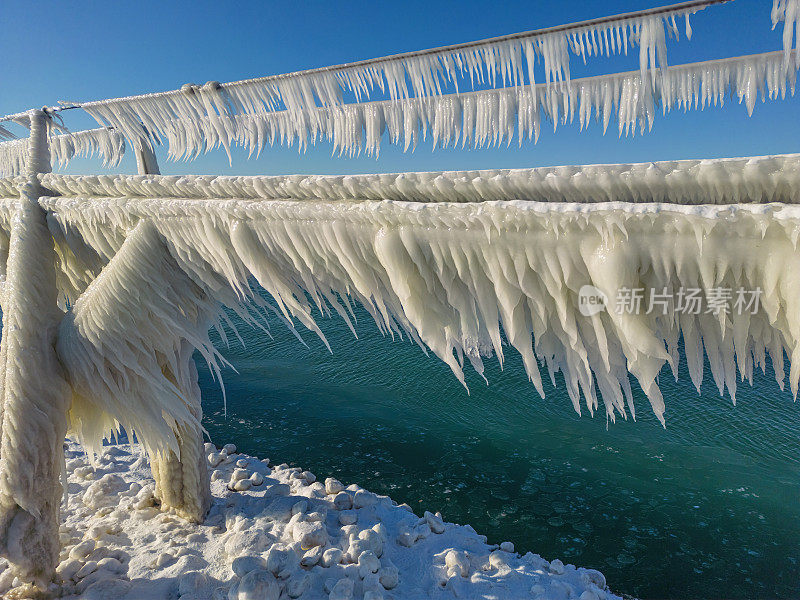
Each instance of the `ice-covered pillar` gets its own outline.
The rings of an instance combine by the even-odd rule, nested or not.
[[[202,436],[202,432],[199,427],[190,427],[179,425],[176,432],[180,456],[171,451],[156,454],[151,457],[151,468],[155,484],[155,495],[160,501],[163,508],[171,508],[187,519],[197,522],[203,521],[211,505],[210,481]],[[182,371],[178,373],[171,373],[165,369],[165,375],[175,383],[184,394],[192,415],[200,421],[202,417],[201,392],[198,383],[198,373],[192,356],[194,349],[186,340],[181,340],[176,363]]]
[[[63,492],[61,481],[64,457],[63,450],[70,394],[54,349],[55,335],[62,315],[57,305],[54,244],[47,226],[45,211],[39,206],[38,199],[43,193],[36,175],[50,171],[50,156],[47,137],[47,117],[42,110],[30,111],[30,138],[28,146],[27,173],[29,180],[22,190],[19,207],[12,220],[6,284],[4,288],[2,341],[0,347],[0,555],[8,559],[16,575],[24,581],[46,585],[55,570],[59,552],[59,510]]]
[[[202,522],[211,505],[210,483],[201,429],[179,426],[176,432],[180,456],[176,456],[174,452],[157,453],[151,457],[151,468],[155,483],[155,494],[164,508],[171,508],[189,520]],[[164,373],[171,378],[185,394],[193,414],[199,421],[202,417],[201,398],[197,372],[192,356],[193,349],[186,341],[176,343],[181,344],[179,361],[184,373],[176,374]],[[151,174],[160,174],[156,158],[149,144],[142,142],[136,146],[137,171],[140,175]]]
[[[160,174],[157,160],[150,143],[145,140],[136,140],[134,143],[138,174],[142,175],[147,174]]]
[[[179,426],[176,432],[180,456],[176,456],[174,452],[157,453],[151,457],[151,468],[155,483],[155,494],[164,508],[171,508],[189,520],[202,522],[211,505],[210,483],[201,429]],[[166,373],[184,393],[194,416],[200,421],[202,417],[201,398],[197,371],[192,357],[193,348],[184,340],[180,347],[178,364],[182,366],[183,372],[179,374]],[[137,170],[140,175],[149,174],[160,174],[156,158],[149,144],[141,143],[136,147]]]

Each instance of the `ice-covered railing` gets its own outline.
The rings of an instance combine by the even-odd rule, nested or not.
[[[537,57],[543,61],[544,82],[570,81],[569,52],[582,57],[627,53],[628,46],[639,46],[640,78],[644,80],[648,70],[654,73],[657,65],[666,67],[666,32],[679,37],[678,17],[686,19],[686,36],[692,36],[688,16],[712,4],[719,4],[728,0],[693,0],[671,6],[502,37],[335,66],[224,84],[210,82],[202,86],[188,84],[175,91],[76,104],[92,115],[99,123],[120,130],[129,140],[146,139],[142,124],[150,134],[161,135],[170,130],[174,121],[192,122],[194,127],[185,133],[190,137],[198,137],[190,144],[196,148],[206,139],[218,137],[226,149],[236,134],[232,126],[220,117],[287,110],[299,123],[319,118],[317,108],[343,105],[345,93],[352,94],[357,102],[376,93],[387,94],[391,100],[437,96],[451,86],[458,91],[458,79],[465,78],[473,86],[536,85],[535,68]]]
[[[516,169],[325,176],[311,175],[249,176],[60,175],[47,173],[40,178],[44,187],[66,197],[121,197],[273,200],[342,200],[346,201],[385,200],[421,202],[476,202],[506,200],[527,200],[545,202],[606,202],[699,204],[780,203],[795,204],[800,202],[800,154],[724,159],[688,160],[622,164],[548,167]],[[0,197],[15,197],[23,178],[0,178]]]
[[[83,157],[100,156],[105,167],[115,166],[119,164],[125,152],[125,142],[123,137],[118,133],[106,128],[95,129],[49,136],[49,144],[52,163],[57,163],[63,166],[75,157]],[[24,172],[28,149],[28,139],[18,139],[0,143],[0,175],[18,175]]]
[[[70,105],[64,108],[83,108],[138,146],[150,147],[151,140],[168,143],[170,159],[190,159],[211,148],[222,147],[230,154],[231,145],[241,145],[256,154],[269,143],[297,144],[301,150],[322,139],[333,143],[334,152],[351,156],[364,152],[377,155],[384,137],[407,150],[429,137],[434,146],[462,146],[485,147],[529,139],[537,140],[545,119],[555,127],[578,118],[582,130],[594,119],[602,122],[603,130],[616,118],[620,136],[651,130],[656,113],[679,108],[686,110],[724,103],[727,95],[739,100],[751,114],[758,97],[774,99],[793,94],[798,62],[797,53],[776,52],[667,67],[662,46],[664,27],[677,34],[676,16],[686,16],[714,2],[697,1],[592,21],[334,67],[231,83],[187,86],[178,91]],[[627,51],[627,42],[640,42],[640,70],[573,80],[563,62],[570,54],[553,51],[546,42],[557,38],[581,56]],[[536,84],[532,62],[518,62],[514,52],[501,50],[509,44],[531,45],[530,59],[540,53],[545,65],[545,83]],[[446,94],[448,81],[458,90],[459,74],[481,85],[513,87]],[[791,2],[775,2],[773,22],[793,14]],[[342,84],[338,93],[315,88],[317,77]],[[359,102],[376,90],[389,94],[390,100]],[[439,65],[430,75],[408,61]],[[354,91],[355,103],[345,103],[344,90]],[[653,36],[656,21],[662,33]],[[281,92],[292,98],[288,103],[282,99]]]
[[[169,339],[190,340],[216,368],[218,358],[205,333],[216,311],[203,309],[203,318],[161,308],[158,293],[140,295],[144,288],[162,289],[165,281],[190,276],[166,307],[192,304],[233,306],[251,324],[263,323],[256,314],[265,308],[289,324],[295,319],[321,336],[311,305],[324,314],[332,310],[350,321],[348,298],[364,304],[381,330],[410,336],[445,361],[463,383],[464,359],[482,374],[482,357],[493,352],[503,361],[499,330],[522,355],[530,378],[542,393],[540,363],[551,373],[563,371],[577,411],[581,392],[590,411],[597,407],[596,382],[609,418],[633,411],[626,368],[636,377],[662,420],[664,408],[655,378],[663,364],[677,365],[677,339],[683,335],[693,381],[700,386],[704,340],[715,383],[735,396],[736,374],[748,379],[769,353],[779,380],[783,381],[783,351],[796,363],[800,333],[794,297],[800,212],[782,203],[797,200],[800,155],[774,157],[522,170],[327,177],[42,176],[42,185],[65,196],[41,198],[58,256],[57,286],[64,300],[73,306],[69,325],[62,325],[62,356],[81,401],[74,402],[73,425],[84,435],[94,439],[116,422],[142,434],[155,449],[171,442],[167,432],[179,426],[195,427],[188,405],[180,402],[160,375],[162,366],[140,350],[153,344],[145,336],[173,332]],[[761,290],[764,311],[751,314],[617,314],[610,310],[590,319],[579,313],[579,294],[584,285],[593,285],[613,300],[621,289]],[[5,249],[18,199],[0,200],[0,250]],[[129,303],[140,307],[142,324],[134,339],[118,330],[131,318]],[[142,390],[165,409],[129,410]],[[148,243],[125,241],[143,223],[149,224]],[[695,201],[738,202],[721,207],[684,205],[692,193]],[[252,277],[272,296],[268,302],[249,286]],[[165,280],[152,265],[175,260]],[[663,197],[685,203],[681,206],[652,202]],[[140,299],[115,308],[128,293]],[[793,368],[789,382],[796,393],[798,375]],[[9,190],[22,180],[0,179]],[[242,302],[257,301],[255,314]]]

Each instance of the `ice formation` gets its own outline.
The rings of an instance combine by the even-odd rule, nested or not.
[[[683,335],[692,378],[699,387],[703,372],[703,343],[718,387],[735,397],[737,374],[749,379],[755,367],[764,368],[769,353],[779,381],[783,382],[783,351],[795,360],[800,336],[796,245],[800,213],[795,207],[775,205],[731,205],[722,207],[611,203],[558,204],[518,201],[471,203],[337,202],[289,201],[47,198],[41,201],[60,230],[55,239],[75,240],[99,253],[142,219],[153,223],[179,267],[213,294],[221,280],[241,298],[257,298],[250,286],[251,276],[269,293],[287,320],[293,317],[318,332],[308,297],[323,314],[333,310],[349,321],[349,297],[363,304],[384,332],[411,336],[448,364],[462,383],[465,358],[481,374],[484,356],[493,353],[503,362],[503,336],[522,355],[529,378],[543,395],[539,363],[545,364],[551,379],[562,370],[575,410],[581,411],[580,394],[591,413],[598,407],[597,387],[609,420],[633,410],[627,371],[633,374],[649,398],[656,414],[663,422],[665,409],[655,380],[664,363],[677,368],[678,338]],[[578,312],[579,290],[591,284],[613,299],[619,289],[740,288],[763,290],[763,310],[754,315],[617,314],[613,309],[588,319]],[[800,372],[795,366],[788,379],[795,394]],[[107,326],[100,314],[91,324],[100,332]],[[110,407],[113,400],[97,390],[94,397]]]
[[[737,384],[771,361],[779,385],[785,384],[784,355],[790,358],[789,386],[796,397],[800,380],[800,208],[796,204],[798,156],[523,170],[338,177],[64,177],[49,175],[51,162],[98,153],[114,165],[124,152],[123,136],[134,146],[142,171],[154,169],[149,143],[167,140],[172,158],[189,158],[212,147],[239,144],[254,152],[277,141],[305,146],[326,138],[340,154],[379,153],[382,134],[407,149],[430,136],[434,145],[496,145],[539,136],[542,116],[554,123],[618,120],[620,135],[647,131],[659,110],[702,108],[734,96],[752,112],[756,101],[793,94],[798,62],[795,38],[800,0],[774,0],[773,23],[784,20],[784,51],[671,67],[666,62],[666,34],[679,35],[676,18],[688,15],[720,0],[700,0],[661,9],[370,61],[227,84],[186,85],[178,91],[81,104],[104,128],[56,137],[58,127],[42,110],[5,117],[30,126],[31,138],[0,145],[0,169],[17,176],[0,180],[0,246],[4,332],[0,361],[0,555],[9,561],[11,575],[45,586],[57,561],[58,475],[67,427],[96,451],[102,437],[122,427],[142,441],[152,458],[153,493],[163,507],[200,522],[211,503],[200,422],[199,390],[192,355],[198,349],[218,376],[221,359],[207,335],[231,307],[249,323],[266,329],[265,313],[273,312],[294,331],[297,321],[324,339],[315,319],[336,311],[352,328],[352,301],[363,305],[383,333],[411,339],[446,363],[465,387],[465,362],[482,377],[485,357],[494,354],[502,364],[510,345],[520,354],[528,377],[543,398],[542,366],[553,382],[561,371],[575,411],[602,409],[609,421],[635,414],[629,374],[637,380],[662,424],[666,408],[656,379],[666,363],[676,375],[681,337],[692,380],[699,389],[707,355],[715,385],[734,399]],[[717,289],[758,291],[761,302],[753,311],[654,312],[654,295],[695,289],[709,299]],[[639,71],[577,80],[570,78],[570,53],[583,57],[627,52],[629,44],[639,48]],[[609,301],[626,289],[646,292],[636,310],[580,310],[586,288]],[[290,533],[302,550],[322,546],[328,529],[298,516]],[[276,597],[278,586],[265,569],[254,569],[231,589],[240,598],[258,588]],[[364,558],[361,534],[346,550],[364,582],[382,568],[377,550]],[[441,556],[449,581],[471,570],[467,554],[455,548]],[[446,530],[440,517],[426,515],[425,522],[401,528],[396,540],[413,545],[419,530]],[[362,584],[347,575],[325,591],[345,598]],[[230,474],[233,490],[263,484],[265,473],[242,481],[243,468]],[[343,512],[356,502],[336,484],[331,504]],[[118,480],[104,479],[83,500],[112,492]],[[81,579],[100,566],[87,562],[73,575]],[[459,93],[460,80],[478,87],[501,88]],[[535,83],[537,56],[544,62],[544,83]],[[359,518],[349,513],[338,521],[350,528]],[[488,556],[488,568],[511,567]]]
[[[480,202],[490,200],[527,200],[543,202],[606,202],[698,204],[775,203],[795,204],[800,200],[800,154],[740,158],[666,161],[623,164],[579,165],[517,169],[369,174],[362,175],[212,176],[42,175],[42,185],[62,196],[221,199],[347,200],[388,200],[430,202]],[[18,178],[0,178],[0,197],[14,196]]]
[[[1,124],[0,125],[0,140],[12,140],[16,138],[14,134]]]
[[[584,404],[592,413],[602,401],[609,420],[633,411],[627,373],[633,372],[662,421],[664,409],[655,380],[663,363],[676,367],[678,337],[683,334],[693,380],[700,386],[704,339],[715,383],[735,396],[736,372],[748,378],[770,353],[780,382],[784,349],[793,358],[797,337],[791,273],[779,270],[795,256],[799,155],[521,170],[324,177],[40,176],[43,186],[63,196],[41,198],[58,256],[57,281],[62,307],[72,306],[62,323],[57,348],[74,392],[70,421],[72,430],[87,443],[95,443],[120,424],[137,434],[153,452],[181,454],[177,430],[199,431],[187,349],[197,347],[216,370],[220,358],[206,337],[221,305],[233,307],[250,323],[263,327],[262,309],[300,322],[320,335],[311,306],[349,318],[349,297],[365,305],[383,332],[408,335],[445,361],[463,383],[464,357],[481,374],[485,354],[505,355],[502,335],[523,356],[528,375],[542,394],[540,363],[551,375],[562,370],[576,411]],[[620,288],[759,288],[765,293],[764,310],[756,315],[616,315],[611,310],[590,319],[578,313],[578,295],[583,285],[593,285],[613,299]],[[0,201],[0,240],[9,240],[10,222],[19,200]],[[0,179],[0,192],[7,193],[25,179]],[[273,298],[268,302],[250,287],[253,277]],[[789,384],[796,392],[798,373],[792,371]]]
[[[66,416],[69,405],[69,390],[54,350],[57,327],[62,315],[56,304],[57,294],[54,269],[55,255],[45,213],[37,201],[42,191],[34,174],[49,171],[49,162],[45,150],[46,127],[40,111],[31,126],[31,142],[27,164],[27,180],[11,210],[9,242],[3,249],[7,256],[6,276],[0,298],[3,314],[3,338],[0,350],[0,494],[0,555],[12,562],[15,574],[28,581],[47,582],[57,561],[60,543],[56,533],[59,522],[59,508],[63,492],[60,482],[63,469],[63,442],[67,427]]]
[[[102,157],[104,166],[117,166],[124,155],[125,147],[124,138],[117,133],[106,128],[95,129],[49,136],[48,141],[50,147],[51,163],[64,166],[74,157],[85,157],[98,156]],[[0,175],[18,175],[24,172],[28,149],[28,139],[19,139],[0,143]]]
[[[629,47],[639,46],[640,80],[655,81],[656,66],[666,67],[666,33],[678,39],[680,30],[676,20],[684,17],[687,38],[692,36],[688,16],[718,1],[700,1],[543,30],[343,65],[224,84],[211,81],[202,86],[187,84],[175,91],[79,104],[101,124],[114,127],[130,140],[146,140],[147,133],[168,136],[179,122],[179,134],[192,149],[201,148],[204,140],[216,140],[227,149],[236,138],[236,127],[229,117],[235,114],[254,115],[286,110],[294,121],[293,128],[297,130],[322,118],[318,106],[327,108],[341,106],[347,93],[358,102],[376,94],[387,95],[391,101],[436,97],[452,86],[457,93],[459,79],[469,80],[471,86],[534,85],[537,57],[542,60],[545,84],[570,81],[570,53],[582,57],[627,53]],[[531,102],[537,102],[537,95],[532,93]]]
[[[769,53],[674,66],[660,70],[654,84],[642,80],[638,71],[557,82],[472,92],[338,105],[310,110],[303,113],[287,110],[263,113],[225,114],[197,119],[177,118],[150,124],[152,134],[168,143],[170,159],[190,159],[209,149],[238,145],[257,155],[267,144],[297,145],[300,150],[323,140],[332,143],[334,153],[352,156],[363,152],[378,156],[383,138],[408,150],[429,138],[434,147],[460,146],[486,147],[510,144],[515,137],[520,144],[525,140],[538,140],[544,121],[550,121],[553,127],[578,120],[581,130],[588,128],[593,120],[602,123],[604,133],[611,122],[616,121],[619,136],[642,134],[652,129],[657,112],[665,114],[673,110],[695,110],[724,104],[729,96],[745,106],[751,115],[760,96],[762,101],[779,99],[794,94],[797,62],[793,61],[789,70],[785,68],[783,52]],[[124,125],[117,117],[103,121],[124,130]]]
[[[796,0],[773,0],[773,6],[771,15],[773,28],[780,22],[784,22],[783,37],[783,45],[786,64],[792,59],[791,55],[793,49],[796,56],[797,52],[797,32],[797,27],[800,20],[800,1]]]

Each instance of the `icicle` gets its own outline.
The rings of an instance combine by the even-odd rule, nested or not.
[[[665,115],[675,107],[685,110],[721,105],[728,96],[738,98],[751,113],[758,97],[776,99],[794,91],[796,68],[786,73],[782,68],[783,54],[778,52],[669,67],[664,66],[656,39],[654,53],[644,57],[644,70],[567,81],[568,72],[547,72],[545,83],[451,95],[339,105],[316,109],[314,113],[283,111],[255,115],[217,116],[213,125],[205,120],[173,121],[163,126],[171,159],[190,158],[210,149],[231,144],[246,148],[252,154],[271,144],[297,145],[300,151],[324,139],[332,143],[334,154],[353,157],[363,151],[375,156],[379,153],[383,131],[388,132],[389,141],[411,150],[431,132],[435,145],[447,146],[461,138],[461,146],[486,147],[510,142],[515,132],[519,140],[539,137],[540,109],[555,127],[572,121],[577,112],[581,130],[587,127],[592,117],[601,118],[605,132],[613,114],[617,116],[620,136],[644,133],[653,127],[657,105]],[[543,40],[540,45],[541,53],[550,56],[567,51],[551,40]],[[0,144],[0,162],[13,163],[15,142]],[[640,34],[647,38],[659,38],[649,25],[642,25]],[[641,77],[642,72],[653,73],[645,79],[644,92]],[[505,75],[511,80],[517,79],[516,71]]]
[[[736,197],[754,202],[784,201],[796,186],[798,156],[635,165],[445,174],[429,173],[396,175],[347,178],[176,178],[164,177],[72,178],[48,175],[44,182],[96,190],[142,185],[178,193],[194,191],[196,199],[69,197],[46,198],[41,201],[78,256],[90,247],[96,255],[114,255],[126,231],[139,222],[146,251],[135,253],[136,261],[121,252],[108,266],[106,281],[91,285],[75,305],[75,322],[63,336],[69,352],[87,356],[92,369],[110,368],[93,358],[97,343],[115,348],[112,369],[125,375],[108,381],[143,380],[153,414],[137,425],[155,439],[170,435],[159,423],[158,405],[181,419],[180,400],[154,386],[159,374],[138,349],[164,340],[163,326],[180,333],[215,360],[196,315],[221,303],[243,310],[241,302],[259,297],[249,289],[252,277],[273,297],[269,306],[289,324],[296,319],[321,336],[311,312],[311,301],[323,311],[347,312],[337,299],[348,297],[363,304],[383,331],[401,331],[430,349],[464,382],[463,364],[468,361],[481,374],[485,357],[495,352],[501,361],[500,327],[521,356],[530,380],[543,392],[537,360],[563,373],[575,409],[580,410],[581,395],[590,412],[602,403],[609,420],[633,410],[627,379],[632,372],[663,423],[665,406],[655,378],[664,364],[675,365],[678,339],[683,336],[691,377],[698,386],[703,376],[702,347],[708,348],[712,377],[721,388],[735,394],[734,368],[745,378],[768,352],[781,382],[783,351],[794,361],[800,350],[800,289],[793,275],[800,265],[794,242],[800,222],[800,207],[748,204],[715,207],[706,204]],[[704,313],[665,319],[649,311],[618,311],[619,290],[708,289],[716,286],[763,291],[762,306],[744,315],[731,306],[726,319]],[[148,294],[147,312],[158,316],[131,340],[115,333],[119,316],[109,307],[146,286],[170,289],[177,284],[175,295]],[[591,285],[610,299],[606,309],[587,317],[578,310],[581,287]],[[127,408],[99,383],[87,397],[122,415]],[[552,200],[560,193],[562,202],[496,201],[525,194]],[[688,193],[696,206],[652,203],[659,198],[674,199]],[[249,200],[201,199],[223,189]],[[281,197],[281,189],[309,196],[309,200],[262,200]],[[368,200],[372,197],[445,201],[441,203]],[[796,367],[790,374],[790,387],[797,387]],[[358,198],[361,202],[329,202],[344,197]],[[586,202],[597,197],[610,197],[614,202]]]
[[[778,22],[784,21],[784,28],[782,37],[784,57],[784,70],[795,69],[798,62],[798,51],[797,38],[800,37],[800,0],[773,0],[771,15],[773,29],[777,26]],[[791,56],[794,49],[794,57]]]
[[[125,147],[124,138],[116,132],[103,128],[96,129],[58,135],[52,135],[49,139],[51,154],[51,162],[57,162],[62,166],[66,165],[74,156],[87,157],[98,155],[102,157],[104,166],[117,166],[124,155]],[[0,143],[0,175],[16,175],[24,172],[24,162],[28,145],[27,139],[21,139]]]
[[[655,15],[637,13],[587,25],[567,26],[557,31],[531,32],[371,61],[358,65],[346,65],[223,84],[210,82],[201,87],[189,83],[175,91],[84,103],[80,105],[102,125],[111,126],[135,144],[151,135],[158,141],[163,138],[170,142],[170,157],[190,158],[206,148],[221,146],[228,152],[230,143],[240,137],[233,125],[236,115],[258,116],[285,110],[286,134],[305,143],[307,131],[313,137],[323,127],[325,113],[318,110],[341,106],[346,93],[352,94],[358,103],[370,99],[376,89],[387,93],[391,101],[440,97],[451,83],[458,90],[456,71],[468,76],[472,85],[522,85],[527,72],[529,85],[535,85],[533,74],[536,52],[541,55],[547,82],[570,82],[570,50],[579,57],[606,55],[628,50],[628,44],[639,43],[641,76],[655,68],[656,59],[662,68],[666,66],[665,25],[677,36],[675,17],[686,16],[688,37],[688,16],[710,4],[711,0],[691,6],[667,7]],[[782,14],[794,14],[784,8]]]

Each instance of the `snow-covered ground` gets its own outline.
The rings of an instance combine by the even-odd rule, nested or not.
[[[347,599],[494,598],[613,599],[600,572],[546,560],[535,554],[517,555],[509,542],[495,547],[470,527],[446,523],[436,514],[415,515],[410,508],[352,485],[346,486],[332,478],[320,482],[309,472],[236,453],[232,444],[220,450],[207,443],[214,504],[205,523],[196,526],[155,507],[150,469],[138,445],[107,446],[93,467],[79,444],[65,443],[68,494],[62,507],[60,587],[53,585],[54,595],[91,600],[200,599]],[[5,562],[0,560],[0,594],[9,599],[30,597],[34,591],[17,585]]]

